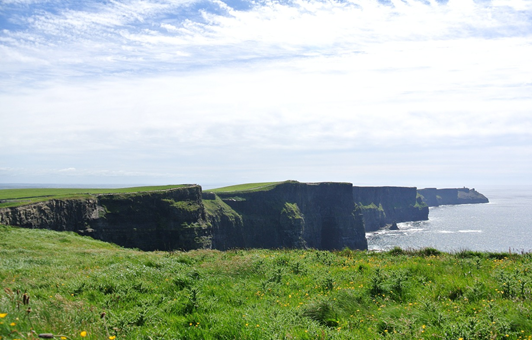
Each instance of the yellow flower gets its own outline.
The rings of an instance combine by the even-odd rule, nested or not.
[[[81,337],[86,337],[87,336],[87,332],[86,331],[82,331],[80,334]]]
[[[0,313],[0,318],[5,318],[8,314],[9,313]]]
[[[109,339],[112,340],[116,339],[116,336],[109,336]]]
[[[62,335],[61,340],[65,340],[68,338],[64,336],[63,337]]]
[[[14,322],[10,323],[10,326],[15,326],[16,324],[17,323]]]

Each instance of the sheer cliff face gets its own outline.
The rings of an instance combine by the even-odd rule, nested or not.
[[[93,237],[118,244],[127,247],[133,247],[145,250],[186,250],[210,247],[211,239],[210,227],[206,221],[205,210],[202,201],[202,194],[200,185],[170,190],[150,192],[136,194],[112,195],[105,195],[99,196],[98,202],[102,209],[101,217],[91,223]]]
[[[98,218],[99,214],[97,199],[88,199],[86,200],[74,199],[68,200],[53,200],[15,208],[4,208],[0,209],[0,224],[19,226],[27,228],[38,228],[51,229],[61,231],[82,231],[89,228],[89,223]]]
[[[363,214],[366,231],[374,231],[382,228],[389,224],[410,221],[428,220],[428,207],[417,198],[417,189],[414,187],[353,187],[353,197],[354,201],[361,209]]]
[[[191,186],[169,190],[129,194],[98,195],[88,199],[54,200],[21,207],[0,209],[0,223],[31,228],[43,228],[65,231],[73,231],[123,246],[149,250],[186,250],[204,248],[226,249],[250,247],[271,248],[298,248],[311,247],[321,249],[340,249],[347,247],[354,249],[367,249],[363,221],[353,202],[350,183],[330,183],[306,184],[295,182],[286,182],[269,191],[227,194],[218,196],[207,193],[203,194],[200,186]]]
[[[423,202],[430,206],[461,204],[466,204],[487,203],[489,202],[488,198],[474,189],[464,188],[436,189],[437,188],[428,188],[417,190],[422,197]]]
[[[89,199],[55,200],[20,207],[0,209],[0,223],[30,228],[43,228],[64,231],[72,231],[105,241],[115,243],[122,246],[150,250],[195,249],[210,246],[210,228],[205,220],[206,216],[201,197],[201,186],[190,186],[169,190],[130,194],[99,195]]]
[[[319,183],[313,184],[294,182],[285,182],[267,191],[226,193],[218,193],[222,200],[241,216],[243,221],[243,237],[244,247],[280,248],[278,247],[294,248],[309,247],[319,249],[340,249],[347,247],[354,249],[367,249],[367,243],[362,218],[359,211],[355,209],[352,193],[352,185],[348,183]]]

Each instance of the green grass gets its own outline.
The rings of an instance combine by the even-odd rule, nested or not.
[[[86,198],[96,194],[131,193],[164,190],[182,187],[186,185],[167,185],[165,186],[152,186],[136,187],[112,189],[69,188],[45,188],[23,189],[4,189],[0,190],[0,208],[17,206],[55,199],[63,199]]]
[[[371,203],[368,205],[363,205],[360,203],[356,204],[363,210],[368,210],[372,209],[374,210],[385,211],[380,203],[378,207],[375,203]]]
[[[343,250],[338,252],[310,250],[237,250],[224,252],[209,250],[182,252],[140,252],[97,241],[70,233],[0,227],[0,331],[1,340],[37,339],[36,333],[50,333],[72,339],[83,339],[80,334],[87,331],[86,339],[232,339],[532,339],[532,256],[500,253],[495,254],[466,251],[450,254],[431,249],[409,251],[398,248],[382,253]]]
[[[207,190],[205,191],[217,193],[236,192],[262,191],[267,191],[284,182],[265,182],[263,183],[254,183],[242,184],[213,189]]]

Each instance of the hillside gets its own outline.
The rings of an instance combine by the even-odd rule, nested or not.
[[[398,339],[525,339],[532,338],[531,255],[477,253],[464,251],[456,254],[444,254],[432,249],[413,251],[393,250],[386,253],[356,252],[347,250],[336,252],[309,250],[278,251],[273,250],[227,251],[199,250],[188,252],[144,252],[123,248],[71,233],[0,227],[0,281],[4,290],[0,296],[0,336],[4,339],[38,339],[30,331],[64,336],[69,339],[108,339],[379,339],[387,337]]]

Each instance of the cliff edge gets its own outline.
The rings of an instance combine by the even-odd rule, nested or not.
[[[474,189],[474,188],[471,189],[463,187],[465,188],[453,188],[441,189],[431,188],[419,189],[418,192],[420,195],[423,202],[429,206],[449,205],[460,204],[470,204],[487,203],[489,202],[488,198]]]
[[[0,209],[0,223],[28,228],[40,228],[61,231],[72,231],[104,241],[115,243],[122,246],[147,250],[172,250],[177,249],[186,250],[209,247],[211,241],[210,226],[207,221],[202,199],[202,191],[200,185],[188,185],[183,187],[173,189],[131,193],[104,194],[92,195],[88,198],[66,199],[56,199],[20,206]]]

